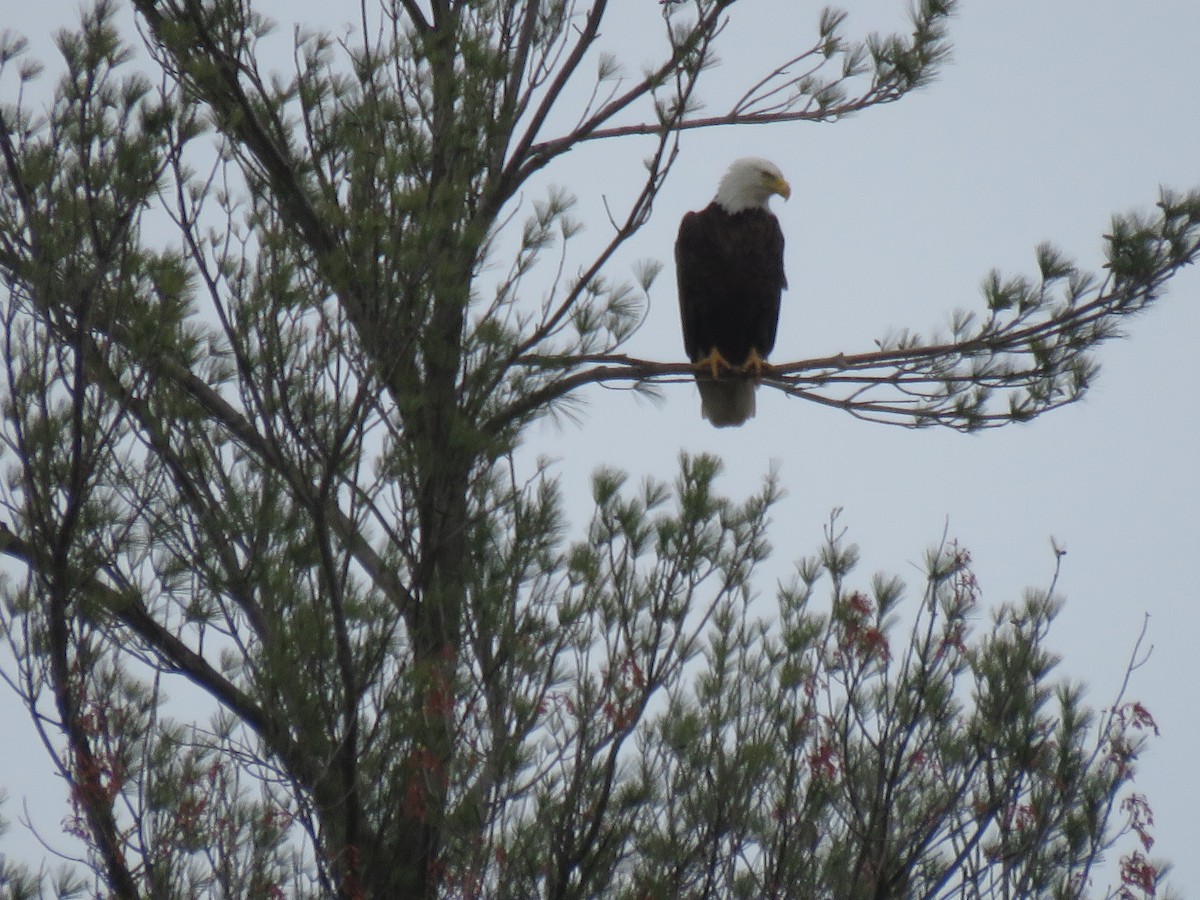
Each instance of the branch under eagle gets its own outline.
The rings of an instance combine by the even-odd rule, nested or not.
[[[1200,193],[1162,193],[1155,218],[1133,215],[1115,218],[1107,242],[1107,273],[1103,280],[1078,269],[1047,244],[1037,247],[1038,278],[989,276],[982,285],[987,308],[979,313],[955,312],[947,336],[927,339],[908,332],[878,344],[874,351],[771,364],[759,372],[719,371],[721,379],[774,387],[789,396],[844,410],[861,419],[914,428],[939,425],[967,432],[1027,420],[1082,398],[1098,368],[1090,353],[1103,341],[1120,336],[1119,320],[1151,305],[1173,273],[1200,257]],[[549,406],[587,384],[600,383],[641,387],[688,382],[699,374],[693,362],[662,362],[618,354],[523,354],[513,361],[524,370],[544,373],[541,386],[494,414],[486,427],[490,431]]]

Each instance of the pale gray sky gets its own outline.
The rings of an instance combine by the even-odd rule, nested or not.
[[[1200,891],[1199,785],[1192,754],[1200,739],[1195,646],[1200,637],[1200,583],[1194,567],[1200,540],[1200,400],[1192,383],[1200,324],[1200,274],[1189,269],[1156,308],[1127,324],[1129,339],[1101,348],[1101,375],[1085,401],[1024,425],[973,435],[882,427],[760,390],[758,418],[742,429],[718,431],[700,420],[695,390],[675,386],[660,408],[597,389],[582,427],[544,431],[571,487],[582,492],[592,465],[605,462],[669,478],[679,449],[716,451],[728,462],[727,490],[740,496],[777,460],[789,495],[776,511],[773,536],[781,572],[790,558],[813,552],[831,507],[844,507],[843,522],[862,549],[864,569],[900,573],[919,589],[919,561],[949,520],[950,533],[972,551],[987,607],[1018,598],[1024,586],[1047,586],[1052,573],[1051,535],[1068,549],[1058,589],[1068,601],[1052,635],[1064,675],[1088,682],[1091,705],[1111,703],[1145,614],[1154,654],[1133,678],[1129,696],[1145,702],[1163,731],[1144,756],[1137,785],[1154,806],[1156,851],[1176,862],[1174,883],[1188,895]],[[1107,0],[966,2],[954,27],[955,61],[922,93],[836,125],[733,130],[684,138],[682,161],[638,242],[638,252],[668,258],[679,216],[707,201],[723,168],[738,155],[762,155],[778,163],[793,184],[792,199],[775,205],[788,239],[788,279],[775,360],[872,350],[872,339],[904,325],[925,332],[955,307],[983,308],[978,286],[990,268],[1033,275],[1035,244],[1053,240],[1085,268],[1098,269],[1111,214],[1137,208],[1150,212],[1160,186],[1200,187],[1200,104],[1193,87],[1200,50],[1200,6],[1183,2],[1124,3]],[[772,20],[772,4],[736,6],[748,20],[722,52],[725,78],[771,55],[796,29]],[[680,351],[672,272],[668,265],[654,291],[651,317],[629,352],[660,358]],[[904,4],[876,0],[851,5],[850,27],[883,28]],[[561,177],[583,196],[604,192],[606,180],[577,180]],[[797,4],[796,21],[811,21],[815,4]]]
[[[1191,753],[1200,743],[1194,644],[1200,639],[1200,584],[1192,555],[1200,545],[1200,402],[1190,382],[1200,324],[1200,274],[1188,270],[1153,311],[1126,324],[1130,339],[1102,347],[1100,378],[1085,401],[1025,425],[973,435],[880,427],[762,389],[758,417],[742,429],[717,431],[701,420],[694,387],[671,385],[658,406],[626,392],[591,388],[580,423],[534,427],[527,449],[555,457],[578,525],[585,514],[589,474],[600,463],[670,479],[680,450],[716,452],[727,460],[723,489],[738,498],[754,488],[774,460],[789,494],[774,513],[772,578],[815,549],[834,506],[863,552],[862,571],[897,572],[919,590],[922,553],[945,529],[973,552],[986,608],[1017,597],[1025,586],[1046,586],[1053,571],[1050,535],[1068,549],[1058,589],[1069,599],[1052,636],[1064,676],[1087,681],[1091,705],[1110,703],[1146,613],[1153,655],[1134,677],[1129,697],[1144,701],[1163,729],[1142,760],[1137,785],[1155,811],[1155,851],[1177,863],[1173,883],[1187,894],[1200,892],[1199,782]],[[978,284],[990,268],[1033,274],[1035,244],[1051,239],[1086,268],[1100,268],[1101,238],[1113,212],[1151,208],[1159,186],[1200,187],[1200,102],[1194,93],[1200,48],[1200,5],[1179,0],[1134,4],[1112,0],[1007,0],[1002,4],[966,1],[952,31],[956,57],[933,86],[900,102],[833,126],[794,125],[687,135],[679,163],[648,224],[612,272],[642,256],[664,261],[647,322],[628,347],[630,353],[663,360],[682,358],[670,252],[680,215],[707,203],[727,163],[742,154],[770,157],[792,181],[792,200],[775,206],[787,236],[788,291],[774,357],[777,361],[872,349],[872,340],[899,326],[930,331],[955,307],[982,308]],[[705,96],[811,39],[818,3],[742,0]],[[607,239],[603,197],[618,198],[638,177],[646,143],[576,150],[547,172],[546,179],[575,191],[590,240]],[[49,837],[57,837],[66,798],[18,711],[4,695],[0,708],[17,740],[0,744],[0,782],[13,796],[4,811],[11,819],[27,800]],[[634,74],[651,53],[639,53],[641,27],[659,14],[652,0],[618,0],[609,39]],[[44,46],[51,24],[70,20],[76,3],[2,1],[3,19]],[[887,29],[904,20],[903,0],[866,0],[852,4],[851,31]],[[295,2],[283,18],[353,19],[355,4]],[[0,848],[24,857],[38,847],[16,829]]]

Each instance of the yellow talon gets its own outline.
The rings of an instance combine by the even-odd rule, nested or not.
[[[760,380],[764,374],[772,374],[773,368],[758,352],[756,348],[752,348],[746,361],[741,368],[742,371],[752,373],[757,380]]]
[[[726,360],[716,348],[713,348],[708,356],[702,358],[694,363],[694,367],[701,372],[707,370],[713,380],[717,380],[719,376],[719,370],[723,369],[728,371],[732,371],[734,367]]]

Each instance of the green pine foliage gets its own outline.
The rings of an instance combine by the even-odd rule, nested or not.
[[[1129,786],[1151,715],[1126,699],[1097,714],[1057,672],[1044,640],[1060,602],[1052,590],[984,608],[963,547],[939,545],[919,589],[859,573],[858,554],[832,518],[824,544],[772,598],[760,595],[776,479],[740,503],[719,494],[717,459],[684,455],[672,485],[599,470],[586,534],[571,533],[552,467],[530,462],[520,443],[529,422],[563,411],[594,382],[660,389],[689,374],[687,365],[622,356],[660,265],[645,260],[627,277],[613,272],[613,256],[646,221],[687,128],[833,120],[900,98],[929,81],[947,56],[951,0],[917,3],[910,34],[849,39],[843,12],[820,13],[814,41],[711,115],[699,96],[733,1],[669,0],[661,4],[661,57],[638,74],[600,43],[605,4],[396,0],[353,39],[300,31],[289,73],[258,56],[273,26],[239,0],[132,0],[150,62],[139,72],[117,27],[117,4],[101,0],[58,37],[61,75],[46,106],[30,100],[40,68],[11,34],[0,40],[0,264],[4,350],[2,550],[16,573],[1,583],[8,677],[69,788],[63,828],[84,846],[82,864],[53,871],[0,857],[3,896],[224,897],[780,898],[1091,896],[1103,853],[1121,847],[1120,897],[1154,896],[1165,867],[1149,860],[1151,810]],[[954,314],[946,337],[900,336],[869,353],[782,365],[769,385],[870,419],[965,429],[1027,420],[1081,396],[1096,369],[1090,353],[1197,253],[1200,198],[1163,193],[1156,217],[1114,219],[1107,277],[1088,276],[1050,246],[1037,249],[1037,277],[987,277],[984,310]],[[569,189],[521,198],[572,147],[636,136],[653,148],[631,202],[610,211],[613,239],[577,272],[563,261],[580,228]]]

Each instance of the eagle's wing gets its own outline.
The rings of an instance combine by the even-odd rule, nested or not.
[[[784,266],[784,236],[776,216],[768,214],[761,224],[756,224],[756,229],[761,229],[761,241],[756,241],[757,251],[752,251],[756,257],[754,267],[760,274],[756,284],[749,291],[753,296],[761,298],[762,312],[755,337],[755,347],[764,358],[774,348],[781,306],[781,293],[788,286]]]
[[[675,246],[675,254],[680,310],[684,344],[689,360],[696,361],[707,355],[721,338],[713,327],[720,318],[730,263],[730,245],[718,226],[720,218],[728,218],[713,206],[699,212],[688,212],[682,219]]]

